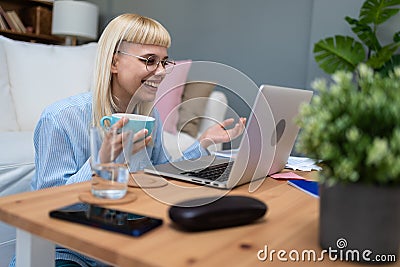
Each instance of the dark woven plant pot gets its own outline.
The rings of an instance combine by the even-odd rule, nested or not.
[[[388,255],[394,255],[399,263],[400,225],[400,187],[382,187],[359,184],[339,184],[329,187],[324,184],[320,184],[320,244],[323,249],[328,249],[337,250],[336,256],[338,260],[357,261],[367,263],[393,263],[393,258]],[[377,255],[385,255],[386,262],[377,262]],[[379,260],[384,258],[379,256]],[[372,252],[371,255],[368,250]]]

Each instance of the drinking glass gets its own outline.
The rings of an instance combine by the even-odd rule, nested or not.
[[[128,183],[130,175],[128,163],[132,154],[133,144],[133,131],[121,129],[105,129],[101,127],[92,127],[90,130],[90,143],[91,155],[90,162],[93,174],[91,188],[91,192],[95,197],[111,199],[119,199],[125,196],[127,191]]]

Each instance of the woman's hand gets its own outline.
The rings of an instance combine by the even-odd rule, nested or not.
[[[134,154],[145,148],[151,141],[152,140],[152,136],[151,135],[146,137],[148,130],[146,129],[144,129],[134,134],[133,143],[134,141],[133,147],[132,154]]]
[[[199,141],[202,146],[206,148],[213,144],[217,144],[222,143],[229,142],[236,138],[242,134],[245,128],[246,118],[240,118],[238,123],[231,129],[227,129],[228,126],[232,125],[235,119],[231,118],[224,120],[221,124],[217,124],[210,127],[200,136]]]
[[[128,118],[123,117],[112,126],[109,131],[105,134],[103,142],[100,151],[101,162],[105,163],[113,161],[122,151],[123,147],[121,142],[130,142],[128,140],[124,140],[123,134],[118,134],[119,129],[121,129],[128,122]],[[148,131],[147,129],[144,129],[134,134],[132,142],[133,142],[132,154],[134,154],[141,150],[145,147],[151,142],[152,138],[151,136],[144,137],[147,135]]]

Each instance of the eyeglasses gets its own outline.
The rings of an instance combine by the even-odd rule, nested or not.
[[[176,64],[174,60],[169,58],[164,59],[162,60],[156,55],[151,55],[147,58],[135,55],[121,51],[117,51],[118,53],[129,56],[134,57],[140,60],[145,63],[147,71],[151,72],[155,71],[158,67],[160,63],[165,70],[167,74],[171,73],[173,69]]]

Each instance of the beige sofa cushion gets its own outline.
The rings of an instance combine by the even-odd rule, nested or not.
[[[16,115],[11,96],[10,91],[10,85],[8,69],[8,64],[7,60],[4,46],[4,42],[8,39],[0,35],[0,113],[4,115],[2,115],[2,119],[0,125],[0,131],[14,131],[18,130],[18,125],[16,119]]]
[[[62,46],[38,44],[27,43],[9,39],[3,41],[9,73],[9,80],[11,87],[13,101],[20,130],[33,130],[38,120],[41,113],[45,107],[56,101],[75,94],[89,90],[91,86],[93,69],[97,44],[93,43],[81,46]]]

